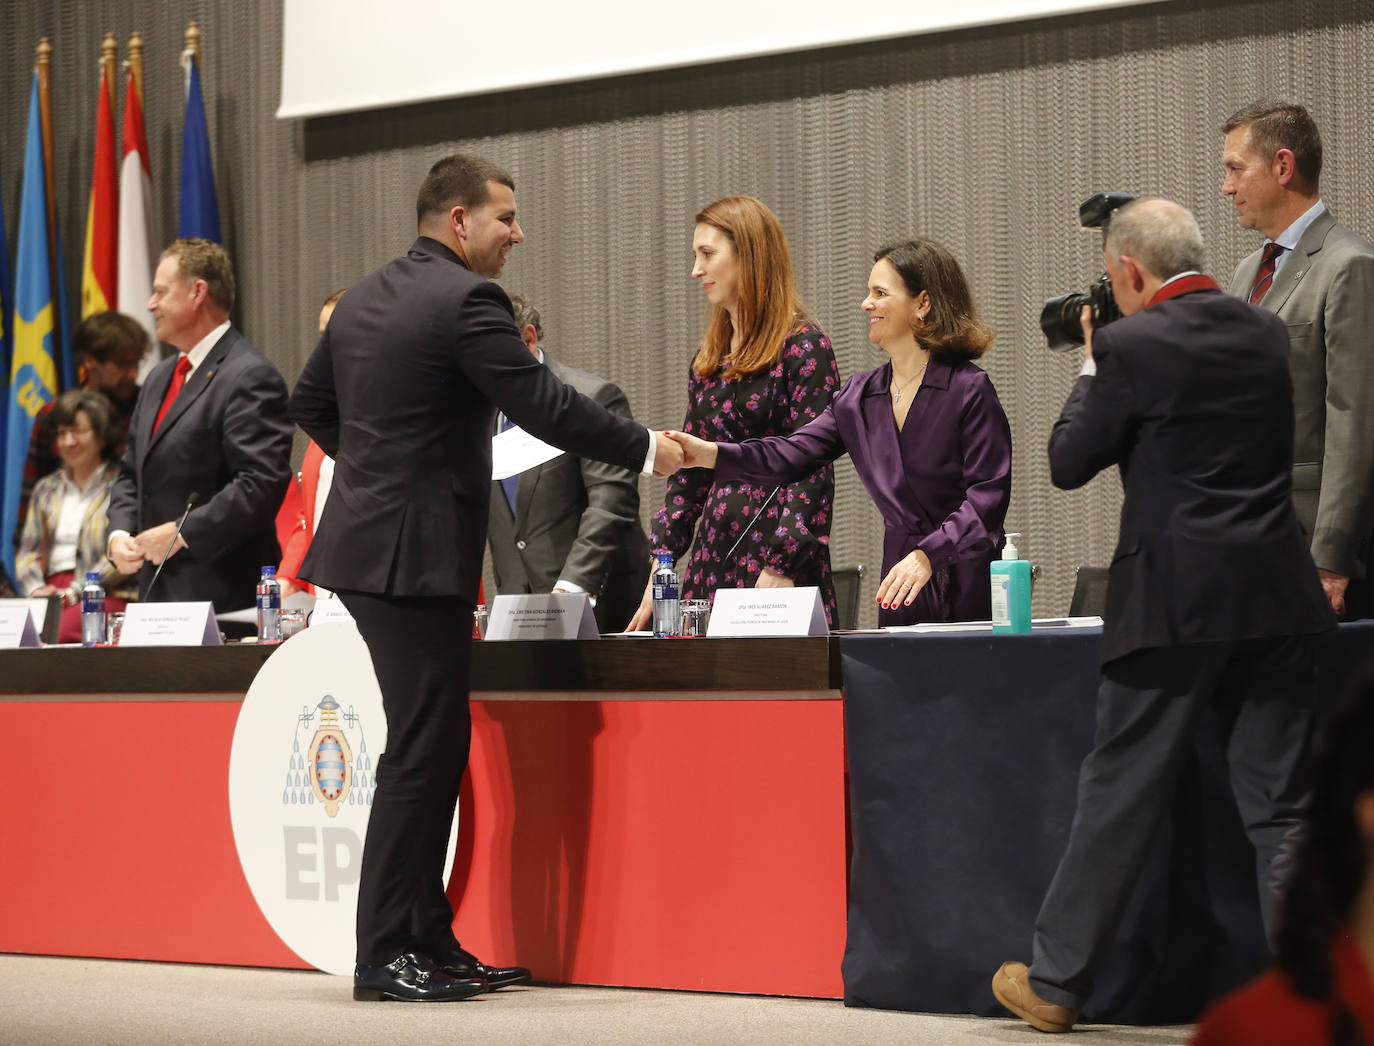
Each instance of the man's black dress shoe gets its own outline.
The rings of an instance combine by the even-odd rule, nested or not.
[[[378,966],[356,965],[352,998],[359,1001],[449,1002],[466,999],[487,991],[487,983],[478,977],[456,976],[447,972],[426,955],[412,952],[403,954],[388,964]]]
[[[488,989],[493,991],[503,987],[527,983],[531,980],[531,971],[523,967],[489,967],[460,946],[446,950],[439,950],[434,953],[434,958],[443,971],[457,978],[479,978],[486,982]]]

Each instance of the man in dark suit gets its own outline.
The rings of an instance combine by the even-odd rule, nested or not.
[[[638,474],[634,471],[566,453],[507,480],[493,482],[488,537],[497,589],[502,594],[585,592],[592,596],[598,627],[602,633],[622,630],[637,608],[648,578],[650,557],[647,539],[639,522]],[[554,361],[542,349],[543,330],[539,312],[518,294],[511,297],[517,329],[525,346],[560,380],[619,416],[632,418],[626,395],[615,383]],[[510,423],[502,417],[497,429]]]
[[[1313,671],[1311,636],[1335,623],[1291,504],[1292,400],[1284,325],[1270,313],[1221,293],[1215,281],[1199,273],[1203,239],[1191,214],[1167,200],[1139,200],[1117,211],[1106,234],[1106,269],[1124,318],[1094,333],[1088,308],[1083,313],[1088,358],[1049,440],[1052,479],[1059,488],[1077,488],[1111,465],[1119,465],[1125,490],[1118,545],[1109,574],[1095,747],[1083,763],[1070,841],[1037,918],[1032,965],[1006,962],[993,979],[994,995],[1009,1009],[1042,1031],[1069,1031],[1092,991],[1094,975],[1171,798],[1204,710],[1213,710],[1226,726],[1226,755],[1234,797],[1256,855],[1266,922],[1305,797],[1301,778],[1311,727]]]
[[[167,558],[154,595],[161,601],[211,601],[220,612],[251,607],[262,565],[273,565],[281,557],[273,520],[289,481],[292,426],[288,418],[285,383],[273,364],[228,322],[235,295],[234,273],[222,246],[199,239],[179,239],[163,252],[156,270],[150,306],[159,339],[177,348],[179,354],[155,366],[142,386],[130,424],[127,447],[110,497],[108,555],[123,573],[140,572],[140,598],[146,598],[155,567]],[[177,523],[194,496],[195,502],[174,542]]]
[[[1331,604],[1338,614],[1352,618],[1374,616],[1374,590],[1369,567],[1374,544],[1374,245],[1337,222],[1318,195],[1323,146],[1315,123],[1303,106],[1281,102],[1256,102],[1233,115],[1225,124],[1223,192],[1233,199],[1241,227],[1262,232],[1267,243],[1240,263],[1227,290],[1277,314],[1286,323],[1291,343],[1290,365],[1295,395],[1294,502]]]
[[[336,463],[332,489],[300,575],[338,593],[369,648],[383,698],[388,734],[367,832],[359,888],[354,998],[451,1001],[529,979],[528,969],[485,965],[459,946],[452,932],[453,912],[444,891],[446,843],[468,754],[471,730],[468,685],[472,615],[480,580],[492,474],[491,437],[497,408],[531,434],[575,454],[596,457],[629,469],[670,474],[682,461],[675,443],[610,413],[562,383],[527,352],[514,325],[509,299],[495,283],[510,250],[522,241],[511,176],[483,160],[455,154],[434,164],[416,199],[419,236],[408,252],[358,282],[344,295],[291,396],[291,415]]]

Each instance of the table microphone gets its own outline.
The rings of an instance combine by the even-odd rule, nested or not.
[[[183,514],[178,521],[172,537],[169,541],[162,560],[159,564],[149,585],[143,596],[143,601],[148,601],[154,586],[163,568],[168,560],[171,551],[192,508],[199,498],[198,492],[192,492],[188,496]]]
[[[734,562],[734,556],[740,545],[752,529],[755,523],[762,516],[773,499],[777,494],[780,488],[775,486],[770,492],[760,508],[750,520],[730,550],[724,558],[725,562],[730,563]]]

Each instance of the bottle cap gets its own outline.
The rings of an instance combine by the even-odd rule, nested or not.
[[[275,577],[276,567],[271,565],[264,565],[261,569],[263,577]]]
[[[1004,535],[1006,539],[1001,556],[1002,560],[1016,560],[1020,558],[1016,547],[1013,543],[1011,539],[1020,537],[1021,533],[1008,533]]]
[[[86,580],[89,582],[98,582],[100,576],[98,572],[86,572]]]
[[[655,553],[657,561],[661,564],[671,565],[673,561],[673,556],[670,551],[660,550]]]

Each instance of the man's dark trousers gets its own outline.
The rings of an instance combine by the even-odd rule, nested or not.
[[[381,966],[403,952],[444,953],[457,945],[452,933],[453,910],[445,894],[447,844],[461,781],[467,765],[471,735],[469,684],[473,604],[457,597],[398,597],[343,591],[337,593],[351,614],[369,650],[382,695],[388,728],[385,751],[378,761],[377,785],[368,824],[358,903],[358,963]]]

